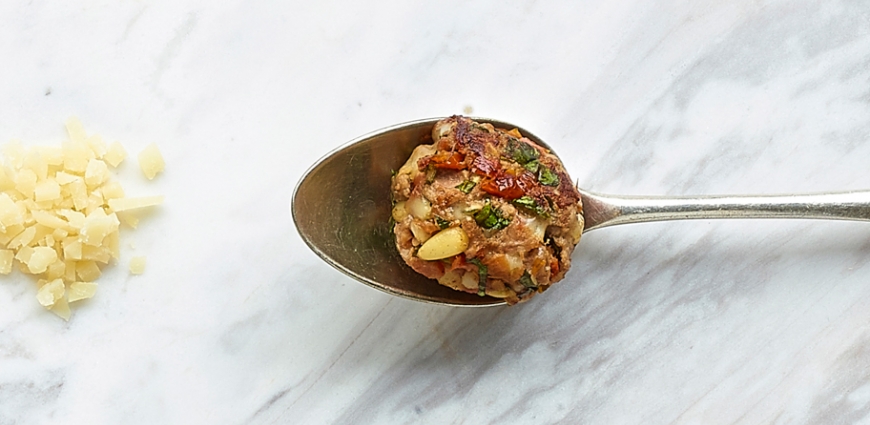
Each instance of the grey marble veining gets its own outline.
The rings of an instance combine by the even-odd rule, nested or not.
[[[132,153],[155,141],[168,161],[167,172],[152,183],[137,180],[133,161],[118,171],[131,192],[164,193],[167,204],[124,238],[122,261],[105,271],[96,297],[77,308],[67,324],[36,304],[34,283],[18,273],[0,279],[0,424],[159,423],[365,423],[828,424],[870,423],[870,230],[866,223],[738,220],[626,225],[585,234],[566,280],[526,305],[507,308],[461,309],[432,306],[387,296],[353,281],[318,260],[295,233],[288,209],[293,187],[311,163],[352,138],[394,123],[468,111],[521,124],[554,146],[581,187],[599,192],[657,195],[805,192],[870,188],[870,4],[863,0],[718,2],[708,1],[324,2],[88,2],[52,4],[14,0],[0,4],[0,142],[17,138],[28,144],[60,141],[66,117],[77,114],[89,130],[123,142]],[[125,266],[132,255],[148,255],[148,269],[143,276],[129,276]]]

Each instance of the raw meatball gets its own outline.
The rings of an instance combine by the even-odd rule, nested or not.
[[[405,262],[417,272],[456,290],[502,298],[509,304],[525,301],[563,278],[570,266],[571,255],[584,229],[580,196],[558,158],[513,130],[508,131],[459,116],[454,116],[437,122],[432,131],[433,145],[419,145],[392,179],[394,232],[398,249]]]

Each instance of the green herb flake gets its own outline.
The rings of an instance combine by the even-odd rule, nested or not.
[[[514,138],[509,138],[506,149],[506,153],[514,160],[522,165],[525,165],[538,159],[540,155],[539,151],[530,145],[524,142]]]
[[[466,260],[470,263],[475,264],[478,268],[479,277],[478,294],[480,297],[485,296],[486,284],[488,274],[488,270],[487,266],[483,265],[481,261],[476,258]]]
[[[538,176],[538,180],[542,185],[549,186],[559,186],[559,178],[557,174],[556,174],[546,166],[541,166],[540,171]]]
[[[532,198],[526,195],[520,198],[510,201],[516,206],[521,207],[534,213],[544,218],[548,218],[549,214],[547,210],[544,206],[540,205]]]
[[[430,184],[435,181],[436,173],[436,169],[431,164],[427,167],[426,176],[426,182]]]
[[[526,288],[533,289],[537,288],[537,286],[531,276],[527,269],[526,271],[525,269],[524,273],[519,280],[519,284],[520,283]]]
[[[471,191],[476,185],[475,181],[469,180],[465,180],[457,186],[455,188],[468,195]]]
[[[435,216],[435,222],[439,227],[441,230],[448,228],[450,225],[450,221],[449,221],[437,216]]]
[[[524,168],[529,171],[533,173],[537,173],[538,172],[541,165],[539,161],[537,160],[533,160],[523,165]]]
[[[497,207],[493,207],[488,201],[485,206],[474,214],[474,218],[478,225],[486,229],[492,229],[499,230],[509,226],[510,220],[502,216],[502,212]]]
[[[532,198],[526,195],[512,201],[516,205],[521,206],[532,209],[538,207],[536,201]]]
[[[475,122],[472,122],[471,126],[475,129],[488,133],[490,133],[490,131],[488,128],[481,125]]]

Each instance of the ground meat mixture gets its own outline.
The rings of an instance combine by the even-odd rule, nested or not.
[[[558,158],[514,130],[506,131],[458,115],[437,122],[432,131],[433,145],[419,145],[392,179],[394,232],[398,249],[405,262],[416,271],[455,290],[502,298],[509,304],[525,301],[563,278],[570,265],[571,254],[582,233],[583,220],[580,196]]]

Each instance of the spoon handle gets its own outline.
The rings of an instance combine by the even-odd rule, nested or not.
[[[870,221],[870,191],[857,191],[830,193],[758,196],[653,197],[614,196],[594,193],[581,190],[585,222],[585,231],[621,224],[688,219],[751,218],[781,218],[828,219]]]

